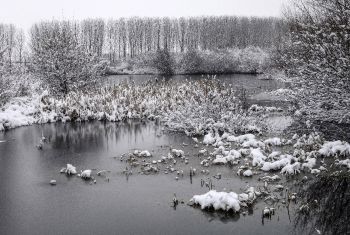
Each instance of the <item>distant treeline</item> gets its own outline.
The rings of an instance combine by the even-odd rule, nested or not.
[[[78,44],[82,46],[89,52],[100,57],[108,58],[112,62],[122,58],[132,57],[149,52],[153,52],[159,49],[164,49],[170,52],[184,52],[192,50],[211,50],[233,48],[245,48],[249,46],[255,46],[263,48],[269,48],[279,44],[286,28],[284,22],[278,18],[241,17],[229,16],[208,16],[210,17],[164,18],[138,18],[140,17],[113,19],[106,21],[102,19],[88,19],[80,21],[64,21],[70,29],[69,32],[73,34]],[[11,25],[0,24],[0,60],[22,62],[24,54],[30,57],[31,51],[31,45],[38,43],[38,38],[44,37],[56,22],[52,21],[35,23],[31,29],[29,35],[29,48],[24,48],[25,40],[23,31]]]
[[[105,41],[106,51],[111,61],[113,61],[117,58],[130,56],[133,57],[144,52],[155,51],[158,49],[165,49],[171,52],[184,52],[190,50],[210,50],[231,48],[235,47],[244,48],[248,46],[256,46],[264,48],[272,46],[280,41],[284,30],[284,24],[280,19],[274,18],[238,17],[225,16],[221,17],[201,17],[179,18],[135,18],[111,20],[105,24],[103,20],[86,20],[81,23],[84,36],[84,40],[92,38],[98,41]],[[97,52],[102,49],[93,48]],[[93,36],[95,32],[99,35]],[[105,40],[101,37],[106,37]],[[88,41],[89,45],[92,44]]]

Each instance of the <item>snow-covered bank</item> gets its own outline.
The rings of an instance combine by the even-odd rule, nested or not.
[[[204,51],[195,51],[180,53],[169,53],[172,61],[172,70],[174,74],[230,74],[228,73],[257,74],[262,73],[268,66],[270,56],[268,52],[258,47],[248,47],[243,49],[237,48],[233,48],[225,50],[220,50],[212,51],[208,50]],[[139,74],[161,74],[162,72],[157,70],[155,64],[156,52],[149,52],[127,60],[117,62],[115,66],[111,66],[107,69],[106,74],[114,75]]]
[[[241,100],[236,98],[234,89],[218,82],[214,79],[206,79],[199,81],[185,81],[181,84],[169,82],[149,82],[142,86],[137,86],[131,83],[112,87],[102,88],[89,93],[77,92],[71,92],[66,97],[56,98],[50,96],[47,92],[29,97],[15,98],[9,101],[2,109],[0,113],[0,130],[4,130],[35,123],[99,120],[118,121],[129,119],[157,119],[164,123],[169,129],[184,132],[189,135],[203,135],[207,130],[236,131],[260,131],[264,126],[260,114],[249,116],[241,112]]]

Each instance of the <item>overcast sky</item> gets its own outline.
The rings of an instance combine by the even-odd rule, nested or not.
[[[167,16],[171,17],[188,16],[213,15],[276,16],[280,16],[282,5],[287,0],[122,0],[29,0],[0,0],[0,23],[13,23],[18,26],[27,29],[35,22],[42,20],[59,19],[77,19],[101,17],[106,19],[133,16]]]

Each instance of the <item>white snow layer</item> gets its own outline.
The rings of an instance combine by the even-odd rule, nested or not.
[[[65,170],[65,173],[69,175],[76,174],[77,172],[76,171],[76,167],[72,166],[74,165],[68,164],[67,165],[67,166]]]
[[[86,179],[91,179],[91,176],[92,170],[88,169],[89,170],[84,170],[81,174],[81,178]]]
[[[241,156],[240,152],[237,151],[233,149],[228,152],[227,156],[220,155],[216,155],[216,159],[213,160],[213,163],[216,164],[225,164],[229,162],[231,162],[231,163],[237,159],[239,159]]]
[[[206,209],[213,208],[216,210],[222,210],[227,211],[232,210],[237,213],[240,209],[240,204],[239,195],[233,192],[218,192],[214,190],[212,190],[202,195],[196,195],[192,197],[191,201],[196,204],[199,204],[201,207],[201,209]]]
[[[289,164],[290,164],[292,157],[291,155],[282,155],[280,160],[279,160],[272,162],[265,162],[262,167],[261,170],[265,171],[278,170],[284,167]]]
[[[327,157],[333,156],[337,154],[342,155],[350,155],[350,144],[346,142],[343,142],[339,140],[338,141],[328,142],[324,143],[319,151],[320,154]]]
[[[251,149],[250,157],[254,160],[252,160],[252,165],[255,166],[259,166],[263,164],[264,164],[265,160],[266,160],[266,156],[262,153],[260,149]]]

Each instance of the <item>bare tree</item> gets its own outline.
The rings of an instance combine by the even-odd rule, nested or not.
[[[31,44],[32,60],[34,64],[35,70],[43,79],[44,83],[50,88],[52,93],[56,95],[66,95],[72,90],[89,88],[89,85],[96,82],[98,75],[97,67],[95,65],[94,57],[89,53],[85,51],[84,46],[77,41],[74,32],[74,28],[71,22],[65,21],[60,22],[56,21],[51,22],[44,22],[34,25],[31,30]]]

